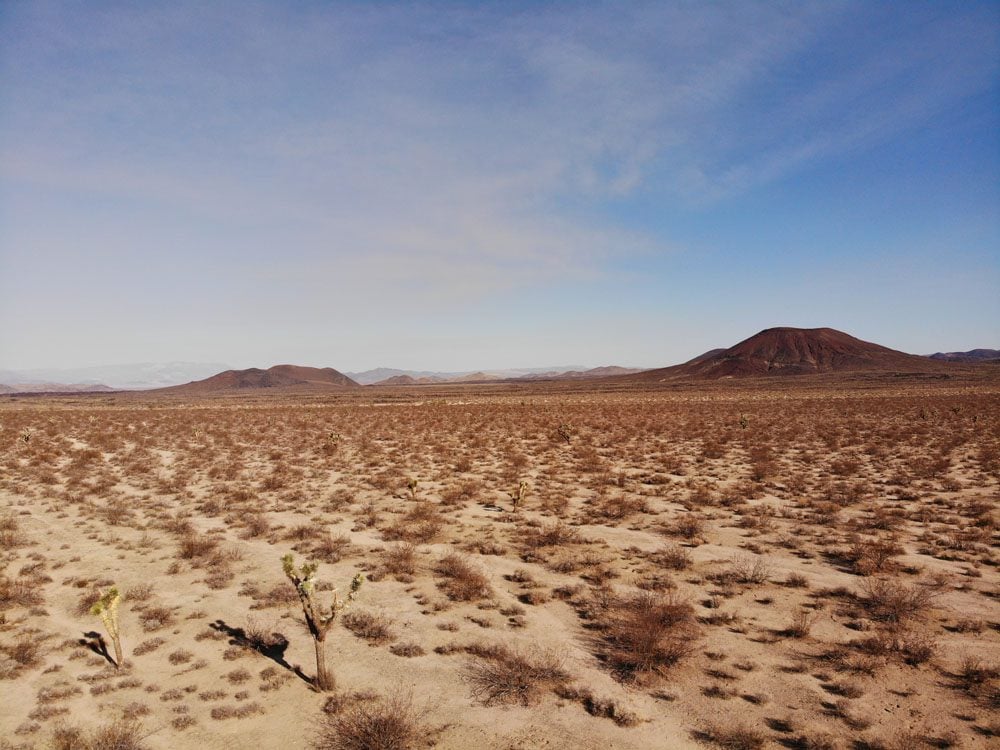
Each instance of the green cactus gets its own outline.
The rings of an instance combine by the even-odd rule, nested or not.
[[[124,661],[120,634],[118,614],[122,598],[116,586],[112,587],[95,602],[91,608],[91,614],[100,617],[112,641],[115,654],[114,660],[116,669],[120,669]]]
[[[355,598],[364,581],[364,574],[358,573],[352,579],[349,592],[346,599],[341,599],[335,587],[333,591],[333,598],[328,610],[316,600],[316,574],[318,563],[304,562],[301,568],[297,567],[292,552],[281,558],[284,572],[295,587],[300,599],[308,628],[314,640],[317,668],[315,683],[316,688],[321,691],[331,691],[335,689],[335,680],[328,668],[326,656],[326,637],[330,628],[340,611],[348,607]]]

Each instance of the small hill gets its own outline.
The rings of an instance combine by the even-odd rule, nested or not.
[[[907,354],[873,343],[864,341],[830,328],[805,329],[782,327],[767,329],[727,349],[710,351],[681,365],[648,371],[634,377],[646,381],[660,381],[686,378],[707,380],[772,376],[794,376],[811,374],[868,371],[907,373],[933,373],[950,371],[948,363],[934,361],[922,356]]]
[[[333,368],[318,368],[290,365],[277,365],[265,370],[257,368],[224,371],[208,378],[182,385],[159,389],[158,393],[198,394],[269,389],[335,389],[361,387],[357,383]]]
[[[953,362],[1000,362],[1000,350],[981,348],[963,352],[949,352],[945,353],[941,352],[929,355],[930,359]]]

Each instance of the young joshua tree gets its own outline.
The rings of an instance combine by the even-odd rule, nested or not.
[[[299,569],[295,564],[293,553],[288,553],[282,558],[283,570],[296,589],[302,605],[307,625],[314,640],[317,666],[315,685],[318,690],[325,692],[335,690],[335,680],[327,665],[326,654],[326,637],[330,628],[340,611],[346,608],[354,599],[364,580],[364,576],[360,572],[352,579],[349,592],[346,599],[341,599],[336,589],[333,589],[333,598],[329,608],[325,609],[317,599],[315,575],[319,564],[306,562]]]
[[[522,480],[519,484],[517,490],[511,493],[513,504],[513,509],[516,511],[526,496],[529,488],[528,482]]]
[[[100,617],[105,626],[112,641],[115,654],[115,668],[119,670],[123,663],[123,653],[121,644],[118,615],[119,606],[121,602],[121,596],[116,586],[112,587],[94,603],[90,610],[93,615]]]

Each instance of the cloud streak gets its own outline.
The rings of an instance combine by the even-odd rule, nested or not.
[[[0,24],[3,39],[0,150],[7,228],[0,231],[0,261],[79,262],[94,252],[110,259],[171,252],[178,263],[195,262],[237,297],[264,274],[289,298],[324,288],[351,302],[375,296],[395,301],[388,305],[446,307],[550,283],[569,284],[619,276],[619,262],[689,252],[682,241],[627,219],[632,201],[658,199],[675,210],[713,211],[735,197],[895,138],[996,84],[996,16],[986,5],[955,14],[917,3],[903,24],[862,3],[568,3],[545,6],[497,4],[361,4],[179,3],[155,8],[125,4],[38,3],[5,7]],[[45,212],[85,228],[76,247],[65,246],[64,227],[47,225]],[[891,24],[895,36],[862,33],[866,25]],[[149,290],[166,298],[181,291],[167,280]],[[0,285],[11,298],[38,292]],[[197,247],[170,245],[189,235]]]

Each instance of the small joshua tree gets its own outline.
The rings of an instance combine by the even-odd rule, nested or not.
[[[108,633],[113,645],[115,656],[114,661],[117,670],[123,665],[123,656],[119,626],[118,614],[121,597],[117,587],[112,587],[94,603],[90,610],[91,614],[100,617]]]
[[[321,691],[332,691],[335,687],[335,680],[327,665],[326,656],[326,636],[338,613],[349,605],[354,599],[364,580],[364,576],[360,572],[352,579],[346,600],[340,598],[336,588],[333,589],[333,598],[328,610],[317,601],[315,575],[319,564],[306,562],[299,569],[295,564],[294,557],[290,552],[282,558],[284,572],[295,587],[300,599],[307,625],[314,640],[317,668],[315,683],[316,688]]]
[[[513,509],[516,511],[526,496],[529,488],[528,482],[522,480],[519,484],[517,490],[511,493],[513,504]]]

